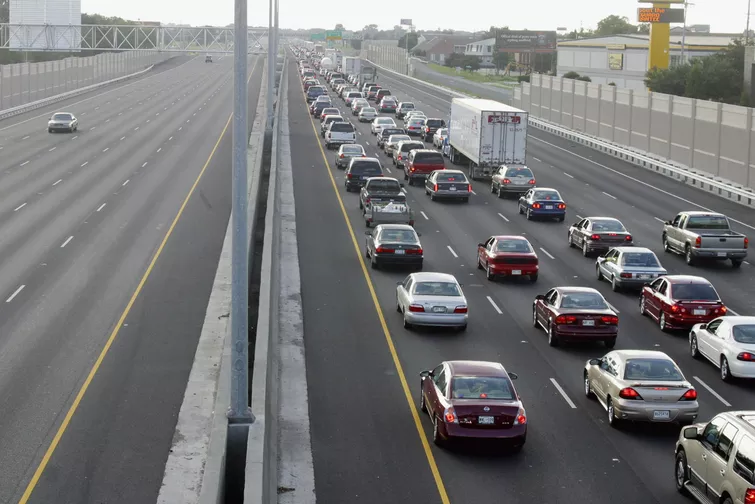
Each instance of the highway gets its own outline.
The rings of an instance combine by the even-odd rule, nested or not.
[[[452,272],[463,284],[470,307],[470,322],[467,332],[405,331],[395,308],[395,286],[407,272],[369,269],[364,264],[364,227],[356,194],[344,192],[342,171],[334,168],[334,151],[324,151],[307,111],[294,62],[289,69],[290,124],[297,209],[312,440],[318,501],[333,503],[433,503],[522,502],[595,503],[599,502],[680,504],[688,501],[675,493],[673,478],[673,448],[680,429],[672,425],[630,425],[618,430],[608,426],[604,408],[583,396],[582,371],[586,360],[607,353],[601,345],[548,346],[545,333],[532,327],[531,312],[534,296],[560,284],[597,287],[620,314],[620,332],[617,347],[667,351],[698,390],[701,422],[722,410],[752,407],[753,385],[746,383],[723,384],[712,364],[690,358],[686,334],[666,334],[639,313],[636,293],[612,293],[608,283],[595,280],[594,260],[567,246],[567,228],[581,216],[609,215],[621,219],[635,237],[635,244],[653,249],[670,273],[702,274],[713,283],[734,313],[753,313],[752,287],[755,267],[747,263],[735,271],[727,264],[690,268],[681,257],[662,253],[660,239],[662,222],[681,210],[707,208],[725,213],[737,221],[737,230],[753,234],[754,211],[531,128],[527,159],[541,187],[556,187],[568,201],[568,215],[565,223],[528,221],[518,213],[515,200],[497,200],[486,183],[476,182],[470,204],[431,202],[421,187],[406,187],[425,252],[424,271]],[[520,376],[516,384],[529,414],[528,442],[519,456],[467,448],[445,450],[432,446],[430,419],[418,412],[419,372],[451,359],[498,360]],[[539,283],[488,281],[476,267],[476,244],[495,234],[524,234],[541,257]],[[447,118],[451,96],[380,73],[379,82],[402,101],[412,101],[430,117]],[[388,176],[398,176],[389,159],[378,150],[368,125],[357,123],[357,142],[382,161]]]
[[[230,211],[231,163],[232,57],[205,65],[204,59],[183,56],[167,62],[143,78],[107,88],[0,122],[0,423],[0,503],[148,503],[156,499],[202,325]],[[45,122],[55,110],[72,111],[80,120],[79,132],[48,134]],[[263,60],[250,58],[249,107],[251,118],[256,108]]]

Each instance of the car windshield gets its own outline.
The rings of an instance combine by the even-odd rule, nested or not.
[[[354,132],[354,128],[352,124],[344,122],[336,122],[331,125],[330,130],[331,132],[348,133]],[[339,120],[343,120],[340,117]]]
[[[660,267],[657,257],[651,252],[625,252],[622,256],[621,264],[625,266],[636,267]]]
[[[501,400],[514,400],[516,399],[512,385],[508,378],[502,377],[491,377],[457,376],[452,379],[451,386],[451,397],[454,399],[478,399]]]
[[[432,127],[438,127],[443,125],[444,121],[440,119],[429,119],[426,121],[426,125]]]
[[[448,282],[418,282],[414,288],[414,294],[418,295],[437,296],[460,296],[461,294],[458,286],[456,283]]]
[[[383,242],[413,243],[417,243],[418,241],[416,233],[412,230],[394,229],[387,229],[380,232],[378,239]]]
[[[598,220],[592,220],[592,230],[596,232],[625,232],[626,230],[622,223],[620,221],[613,219],[602,219]]]
[[[693,215],[688,218],[686,229],[727,230],[730,228],[727,218],[721,215]]]
[[[366,107],[362,108],[362,113],[368,114],[371,113],[376,113],[376,110],[372,107]]]
[[[518,167],[516,168],[508,168],[505,175],[508,177],[515,177],[534,178],[533,174],[529,168]]]
[[[52,118],[53,120],[62,121],[71,121],[73,117],[69,114],[65,114],[61,113],[59,114],[55,114]]]
[[[531,253],[532,249],[530,245],[527,241],[520,239],[506,239],[504,240],[499,240],[496,245],[496,251],[500,252],[521,253]]]
[[[535,191],[533,195],[533,199],[538,200],[561,200],[560,194],[556,191]]]
[[[357,145],[344,145],[341,149],[341,153],[345,155],[361,155],[365,152],[364,151],[362,147]]]
[[[437,172],[436,182],[448,182],[469,183],[466,177],[463,173],[457,172],[441,172]]]
[[[625,368],[624,379],[629,380],[652,381],[650,380],[671,381],[683,381],[684,377],[673,361],[667,359],[645,358],[628,359]]]
[[[705,283],[683,283],[671,284],[671,298],[680,301],[718,301],[719,297],[712,285]]]
[[[403,134],[399,135],[391,135],[389,138],[389,143],[398,143],[398,142],[410,140],[410,136]]]
[[[755,325],[751,324],[742,324],[738,325],[734,325],[732,329],[733,337],[735,341],[740,343],[747,344],[755,344]]]
[[[564,294],[561,303],[561,308],[574,309],[591,309],[602,310],[609,309],[603,297],[599,293],[591,292],[569,292]]]

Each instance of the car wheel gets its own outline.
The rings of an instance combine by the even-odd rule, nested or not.
[[[604,341],[604,345],[609,349],[613,349],[615,347],[616,343],[616,338],[612,338]]]
[[[464,203],[468,203],[469,201],[469,197],[464,197],[463,199],[462,197],[462,202]]]
[[[585,257],[589,257],[590,253],[587,243],[588,242],[583,242],[582,247],[582,255]]]
[[[524,211],[520,203],[518,206],[518,212],[520,215],[525,213],[524,212]]]
[[[420,271],[423,269],[423,261],[422,261],[420,262],[419,262],[416,268],[419,272]]]
[[[465,332],[467,329],[467,324],[464,324],[464,325],[457,327],[457,331],[460,332]]]
[[[364,206],[360,198],[359,204],[359,208],[360,210],[364,209]]]
[[[528,220],[532,220],[532,214],[531,209],[527,209],[526,214],[526,219]]]
[[[404,329],[408,330],[412,329],[412,324],[408,322],[405,315],[404,314],[403,321],[403,325]]]
[[[428,411],[426,404],[424,393],[423,392],[421,388],[420,393],[420,411],[425,413],[429,412]]]
[[[431,194],[430,197],[431,201],[436,201],[436,196],[435,194]],[[411,186],[411,181],[410,184]]]
[[[720,377],[722,381],[727,382],[731,381],[732,376],[727,358],[722,355],[720,365]]]
[[[616,428],[619,423],[619,419],[615,415],[613,403],[611,398],[609,396],[607,403],[607,409],[608,421],[609,425]]]
[[[400,313],[402,313],[402,310],[397,296],[396,303],[396,311]]]
[[[52,133],[54,131],[50,128],[48,128],[48,133]]]
[[[445,443],[439,431],[439,420],[437,416],[433,420],[433,441],[436,446],[441,446]]]
[[[425,193],[428,197],[430,194],[429,188],[428,190],[426,186],[425,188]]]
[[[732,266],[735,270],[736,269],[740,268],[742,264],[742,260],[734,259],[731,260]]]
[[[502,190],[500,185],[499,185],[496,192],[499,199],[503,199],[505,198],[505,194]]]
[[[490,266],[489,265],[489,263],[485,269],[486,275],[486,279],[489,281],[495,281],[495,275],[496,274],[492,273]]]
[[[592,391],[590,382],[589,377],[587,372],[584,372],[584,392],[586,397],[591,399],[595,397]]]
[[[683,495],[687,495],[687,489],[685,485],[688,480],[688,474],[689,474],[686,454],[683,449],[680,449],[676,456],[675,471],[675,483],[677,491]]]
[[[537,311],[535,306],[533,304],[532,315],[532,319],[533,327],[538,328],[540,327],[540,325],[537,318]]]
[[[612,275],[611,280],[611,288],[613,292],[617,292],[620,290],[620,286],[616,279],[615,275]]]
[[[667,326],[666,322],[665,313],[661,313],[660,317],[659,318],[659,324],[660,330],[664,332],[667,331]]]
[[[496,189],[494,183],[491,182],[490,191],[493,195],[494,194],[496,193]]]
[[[569,232],[568,235],[568,244],[570,248],[575,248],[575,245],[573,241],[573,236],[571,232]]]
[[[558,222],[563,222],[565,220],[565,216],[559,216],[557,219]]]
[[[559,344],[559,340],[557,335],[553,327],[552,323],[549,323],[548,328],[548,342],[549,346],[554,347],[558,346]]]
[[[688,244],[685,248],[685,260],[688,266],[693,266],[695,262],[695,259],[693,255],[692,256],[691,248]]]
[[[690,346],[689,348],[691,357],[695,359],[698,359],[700,355],[699,352],[698,348],[697,339],[695,335],[692,335],[690,339]]]
[[[596,277],[598,281],[602,281],[603,277],[603,275],[598,265],[596,265]]]
[[[641,316],[645,316],[647,312],[646,309],[645,302],[645,298],[644,296],[640,296],[639,304],[639,308]]]
[[[484,270],[484,268],[481,262],[479,255],[478,254],[477,263],[477,269],[482,270]]]
[[[667,253],[671,253],[672,251],[666,236],[665,233],[662,238],[663,250]]]

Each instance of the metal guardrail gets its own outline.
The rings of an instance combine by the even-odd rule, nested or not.
[[[539,129],[576,142],[625,161],[719,196],[749,207],[755,207],[755,192],[751,189],[715,176],[709,173],[691,168],[676,166],[655,158],[645,153],[580,132],[574,131],[538,118],[530,117],[528,123]],[[366,61],[383,71],[394,75],[398,78],[408,80],[415,84],[445,93],[453,97],[468,98],[472,96],[396,72],[370,60]]]
[[[102,87],[127,80],[145,74],[154,68],[154,64],[140,71],[103,82],[87,86],[33,102],[0,111],[0,120],[11,117],[68,99]]]

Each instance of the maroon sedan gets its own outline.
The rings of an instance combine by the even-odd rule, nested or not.
[[[527,415],[512,382],[518,378],[516,374],[507,372],[501,363],[478,361],[445,361],[431,371],[422,371],[421,376],[421,388],[420,409],[430,416],[433,426],[433,441],[438,445],[455,438],[480,438],[505,440],[514,450],[520,450],[525,445],[527,430]]]
[[[657,321],[662,331],[677,329],[686,329],[700,323],[707,323],[716,318],[725,315],[728,311],[716,290],[708,280],[699,276],[677,275],[669,275],[657,279],[651,283],[644,286],[640,296],[640,311],[642,315],[648,315]]]
[[[618,317],[613,308],[596,289],[584,287],[555,287],[543,295],[537,295],[533,305],[533,324],[536,328],[541,327],[547,332],[549,346],[556,346],[563,340],[603,341],[607,348],[614,348],[618,332]]]
[[[503,236],[492,236],[483,243],[478,243],[478,268],[485,271],[488,280],[492,281],[499,276],[528,276],[531,282],[536,282],[538,278],[539,266],[539,259],[533,248],[527,239],[522,236],[515,236],[505,235]]]

